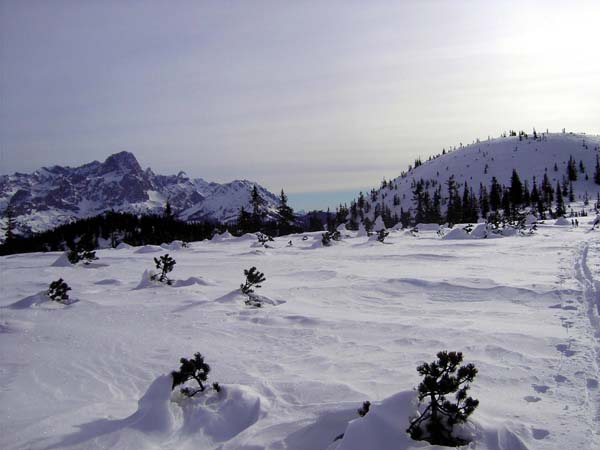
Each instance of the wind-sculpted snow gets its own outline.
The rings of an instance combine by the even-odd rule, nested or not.
[[[157,247],[176,258],[171,287],[149,280],[157,252],[145,253],[142,247],[97,250],[99,267],[53,265],[60,253],[17,255],[0,258],[3,273],[0,306],[0,448],[8,450],[79,449],[278,450],[404,450],[436,448],[410,439],[404,430],[417,409],[414,388],[421,381],[415,367],[434,358],[439,350],[458,350],[480,370],[469,393],[481,403],[462,431],[478,450],[600,449],[599,420],[600,255],[599,234],[581,220],[579,228],[540,223],[532,236],[443,240],[435,229],[413,233],[392,229],[385,245],[352,231],[334,246],[321,247],[321,232],[275,238],[271,249],[255,249],[256,235],[191,243],[186,249],[175,243]],[[220,394],[210,388],[190,399],[172,390],[169,373],[194,352],[201,352],[211,367],[209,382],[218,381],[223,388]],[[254,265],[267,277],[258,292],[262,307],[248,307],[240,288],[245,270]],[[62,277],[72,288],[69,295],[78,302],[63,306],[44,295],[49,283]],[[368,399],[372,405],[365,418],[355,412]]]

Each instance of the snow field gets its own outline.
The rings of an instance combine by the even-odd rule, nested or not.
[[[475,437],[471,449],[598,449],[598,369],[600,249],[596,232],[542,224],[535,236],[494,239],[441,240],[435,232],[422,232],[416,237],[394,230],[383,245],[364,236],[347,238],[329,248],[319,247],[320,233],[292,236],[293,247],[286,247],[289,237],[274,240],[270,249],[256,248],[249,236],[192,243],[190,249],[173,246],[150,252],[135,247],[97,251],[98,263],[93,267],[53,265],[60,253],[16,255],[1,258],[0,342],[0,447],[8,449],[163,449],[328,450],[436,448],[424,442],[412,442],[402,432],[415,409],[413,388],[421,381],[415,369],[420,363],[433,361],[438,350],[458,350],[480,370],[470,393],[481,402],[465,432]],[[189,357],[200,351],[212,368],[209,379],[226,387],[220,395],[212,390],[188,400],[171,391],[169,372],[178,368],[179,357]],[[267,300],[263,309],[247,308],[239,291],[244,269],[255,266],[268,278],[257,292]],[[154,268],[152,257],[168,252],[177,262],[171,287],[140,283],[145,270]],[[73,289],[68,293],[76,302],[66,307],[30,299],[61,276]],[[373,403],[371,412],[361,419],[355,412],[365,399]],[[345,432],[345,439],[334,442],[335,437]]]

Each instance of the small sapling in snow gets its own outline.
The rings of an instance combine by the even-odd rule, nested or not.
[[[94,249],[94,245],[91,239],[85,236],[82,236],[78,243],[69,249],[67,256],[68,259],[71,264],[76,264],[81,261],[86,265],[90,264],[94,260],[98,259],[95,253]]]
[[[155,266],[161,273],[151,275],[150,278],[151,280],[156,281],[170,285],[172,284],[172,280],[170,280],[166,275],[172,271],[176,261],[167,254],[166,254],[158,258],[154,257]]]
[[[71,289],[65,281],[61,278],[55,281],[51,282],[48,289],[47,294],[52,300],[62,303],[66,303],[69,299],[69,295],[66,293]]]
[[[418,417],[412,420],[407,431],[414,440],[424,440],[434,445],[451,446],[465,445],[469,442],[452,435],[454,425],[466,422],[467,418],[477,408],[479,401],[468,396],[469,383],[473,381],[477,373],[476,367],[472,364],[460,366],[463,360],[462,352],[452,352],[442,351],[437,354],[437,361],[420,365],[417,370],[424,378],[418,387],[419,401],[427,404]],[[455,401],[448,400],[445,396],[455,393]]]
[[[333,240],[334,241],[338,241],[341,239],[341,235],[339,231],[336,230],[332,232],[326,231],[326,232],[322,234],[322,245],[326,247],[331,245]]]
[[[268,248],[267,242],[273,242],[274,240],[272,237],[266,234],[260,232],[256,234],[258,242],[263,246],[263,247]]]
[[[378,231],[378,233],[377,240],[382,243],[384,243],[385,239],[388,237],[389,233],[389,232],[384,229],[382,229]]]
[[[172,377],[172,389],[180,385],[184,385],[188,380],[195,380],[198,384],[199,388],[184,387],[180,388],[180,392],[187,397],[192,397],[198,393],[204,391],[208,387],[203,384],[208,381],[208,375],[211,369],[209,365],[204,361],[204,357],[199,353],[195,353],[192,359],[181,358],[180,360],[181,366],[179,371],[174,371],[171,373]],[[215,391],[220,392],[221,388],[216,382],[211,385]]]
[[[370,401],[364,401],[362,407],[357,410],[358,415],[361,417],[363,417],[369,412],[371,404]]]
[[[249,269],[244,269],[244,274],[246,278],[245,282],[240,285],[240,291],[249,298],[244,302],[248,305],[257,307],[261,307],[262,305],[260,301],[254,294],[254,288],[259,288],[262,286],[258,283],[263,283],[266,279],[263,273],[259,271],[254,266]]]

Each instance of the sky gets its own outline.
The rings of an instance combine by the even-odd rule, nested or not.
[[[401,173],[416,157],[425,157],[452,146],[498,135],[508,129],[566,130],[600,134],[600,34],[598,1],[501,1],[263,0],[167,1],[135,0],[71,1],[0,0],[0,173],[30,172],[46,165],[79,165],[124,150],[134,152],[141,165],[164,175],[184,170],[189,176],[220,182],[250,178],[276,193],[283,188],[298,209],[332,206]]]

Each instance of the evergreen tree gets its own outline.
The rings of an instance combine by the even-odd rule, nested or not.
[[[158,258],[154,257],[155,266],[161,273],[151,275],[150,279],[156,281],[170,285],[172,284],[172,280],[170,280],[167,276],[173,269],[176,261],[167,254],[166,254]]]
[[[577,168],[576,163],[572,156],[570,156],[567,166],[567,174],[569,181],[576,181],[577,179]]]
[[[557,181],[556,194],[556,217],[560,217],[564,215],[566,211],[565,212],[565,208],[561,189],[560,188],[559,184]]]
[[[596,155],[596,162],[594,176],[594,181],[595,183],[600,185],[600,159],[599,155]]]
[[[533,205],[537,205],[538,201],[540,200],[540,196],[537,185],[536,179],[537,178],[533,177],[533,186],[530,195],[530,203]]]
[[[434,445],[449,446],[457,446],[464,445],[469,442],[452,435],[454,425],[464,423],[479,405],[479,401],[468,396],[469,385],[474,379],[478,372],[473,363],[462,366],[463,356],[462,352],[452,352],[442,351],[437,354],[437,361],[420,365],[417,369],[418,373],[424,377],[418,388],[418,397],[420,402],[429,401],[427,406],[418,417],[412,420],[407,431],[414,440],[425,440]],[[451,394],[456,394],[454,403],[446,397]]]
[[[251,200],[250,200],[252,207],[252,231],[257,231],[261,229],[263,219],[265,215],[264,206],[266,202],[261,196],[255,184],[251,192]]]
[[[569,189],[568,194],[569,202],[574,202],[575,200],[575,198],[573,188],[573,184],[571,181],[569,184]]]
[[[458,193],[458,189],[453,175],[447,180],[448,196],[447,211],[446,220],[448,223],[453,224],[460,222],[462,215],[462,208],[460,195]]]
[[[69,299],[69,295],[66,293],[71,289],[65,281],[61,278],[57,280],[50,283],[47,293],[51,300],[56,301],[62,303],[66,303]]]
[[[280,201],[278,208],[279,221],[278,225],[280,234],[287,234],[291,231],[291,226],[294,220],[294,211],[287,203],[288,199],[282,188],[280,195],[279,201]]]
[[[11,242],[15,237],[14,231],[16,227],[15,225],[14,212],[12,206],[8,205],[5,211],[6,223],[5,240],[5,244],[11,244]]]
[[[188,387],[183,387],[180,391],[184,396],[192,397],[198,393],[203,391],[207,388],[204,384],[208,379],[208,375],[211,370],[210,366],[204,361],[204,357],[199,353],[195,353],[192,359],[181,358],[180,363],[181,365],[179,371],[174,371],[171,373],[172,379],[172,391],[176,387],[184,384],[190,380],[195,380],[198,384],[199,388],[195,389]],[[220,391],[220,387],[218,383],[213,383],[213,388],[218,392]]]
[[[253,225],[252,216],[249,212],[245,211],[243,205],[240,209],[237,220],[237,227],[240,233],[243,234],[251,231]]]
[[[490,208],[489,195],[488,195],[486,187],[481,182],[480,184],[479,205],[481,213],[482,218],[487,218]]]
[[[511,177],[510,194],[510,201],[516,209],[523,204],[523,186],[520,179],[516,169],[513,169]]]
[[[323,229],[323,223],[321,219],[320,219],[317,211],[313,211],[309,213],[308,222],[308,231],[312,232],[315,231],[322,231]]]
[[[501,207],[502,195],[502,188],[495,177],[492,177],[489,199],[490,207],[492,211],[497,211]]]

